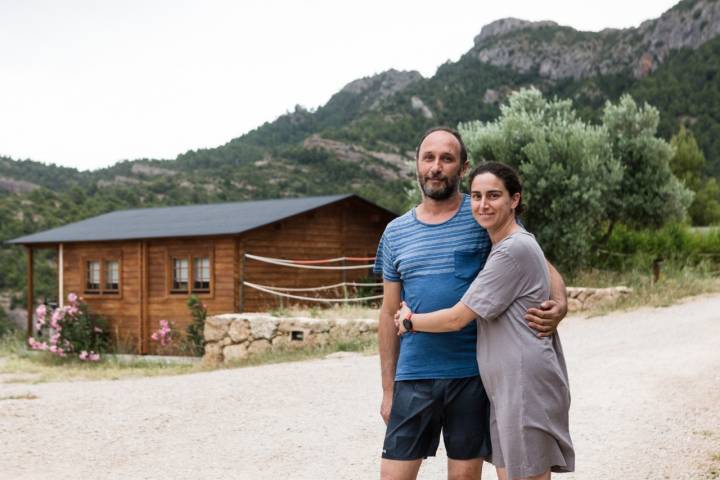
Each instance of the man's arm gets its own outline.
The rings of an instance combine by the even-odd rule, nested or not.
[[[546,337],[554,334],[560,321],[564,318],[567,313],[567,296],[565,283],[561,275],[550,262],[547,262],[550,275],[550,300],[543,302],[539,308],[530,308],[525,316],[529,326],[537,331],[539,337]]]
[[[382,417],[386,424],[388,423],[392,404],[394,381],[399,350],[399,340],[394,321],[394,314],[401,306],[401,282],[392,282],[385,280],[383,284],[383,300],[380,312],[378,328],[378,339],[381,367],[381,372],[383,395],[380,411]]]

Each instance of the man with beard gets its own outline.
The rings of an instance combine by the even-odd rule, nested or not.
[[[393,317],[403,299],[413,312],[422,313],[451,307],[458,302],[485,263],[492,246],[488,234],[472,217],[469,196],[460,193],[459,185],[468,167],[467,151],[458,132],[446,127],[429,129],[422,137],[416,152],[416,167],[423,198],[418,206],[389,223],[379,244],[375,269],[384,278],[384,294],[379,323],[379,341],[383,394],[380,413],[387,426],[381,462],[381,479],[401,480],[416,478],[422,459],[436,454],[441,430],[448,458],[448,479],[480,479],[483,458],[490,458],[489,402],[480,379],[476,358],[476,325],[474,321],[461,331],[448,333],[415,333],[398,338]],[[529,309],[527,317],[529,326],[537,330],[539,336],[551,335],[566,312],[565,284],[557,271],[551,267],[551,299],[536,309]]]

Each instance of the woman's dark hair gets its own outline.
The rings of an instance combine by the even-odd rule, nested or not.
[[[426,137],[435,132],[442,131],[450,134],[454,136],[458,142],[460,147],[460,162],[463,166],[468,160],[468,155],[466,147],[459,132],[456,130],[449,127],[443,126],[437,126],[429,129],[425,131],[421,137],[417,145],[416,152],[416,159],[418,159],[421,146]]]
[[[517,171],[509,165],[498,162],[486,162],[480,164],[471,171],[468,178],[468,190],[471,191],[471,186],[473,181],[476,176],[485,173],[491,173],[500,179],[509,193],[511,198],[516,193],[520,193],[520,201],[514,211],[517,216],[524,212],[524,205],[522,201],[522,186]]]

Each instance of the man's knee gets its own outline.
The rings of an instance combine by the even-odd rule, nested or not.
[[[448,480],[480,480],[481,476],[483,460],[482,459],[462,460],[458,460],[448,459]]]
[[[392,460],[383,458],[381,462],[381,469],[380,476],[381,480],[415,480],[417,476],[422,460]]]

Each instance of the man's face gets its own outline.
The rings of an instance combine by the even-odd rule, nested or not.
[[[419,183],[425,195],[434,200],[447,200],[456,192],[467,167],[467,162],[461,164],[460,153],[460,145],[456,138],[448,132],[442,131],[436,131],[427,136],[420,145],[417,161],[417,174]]]

